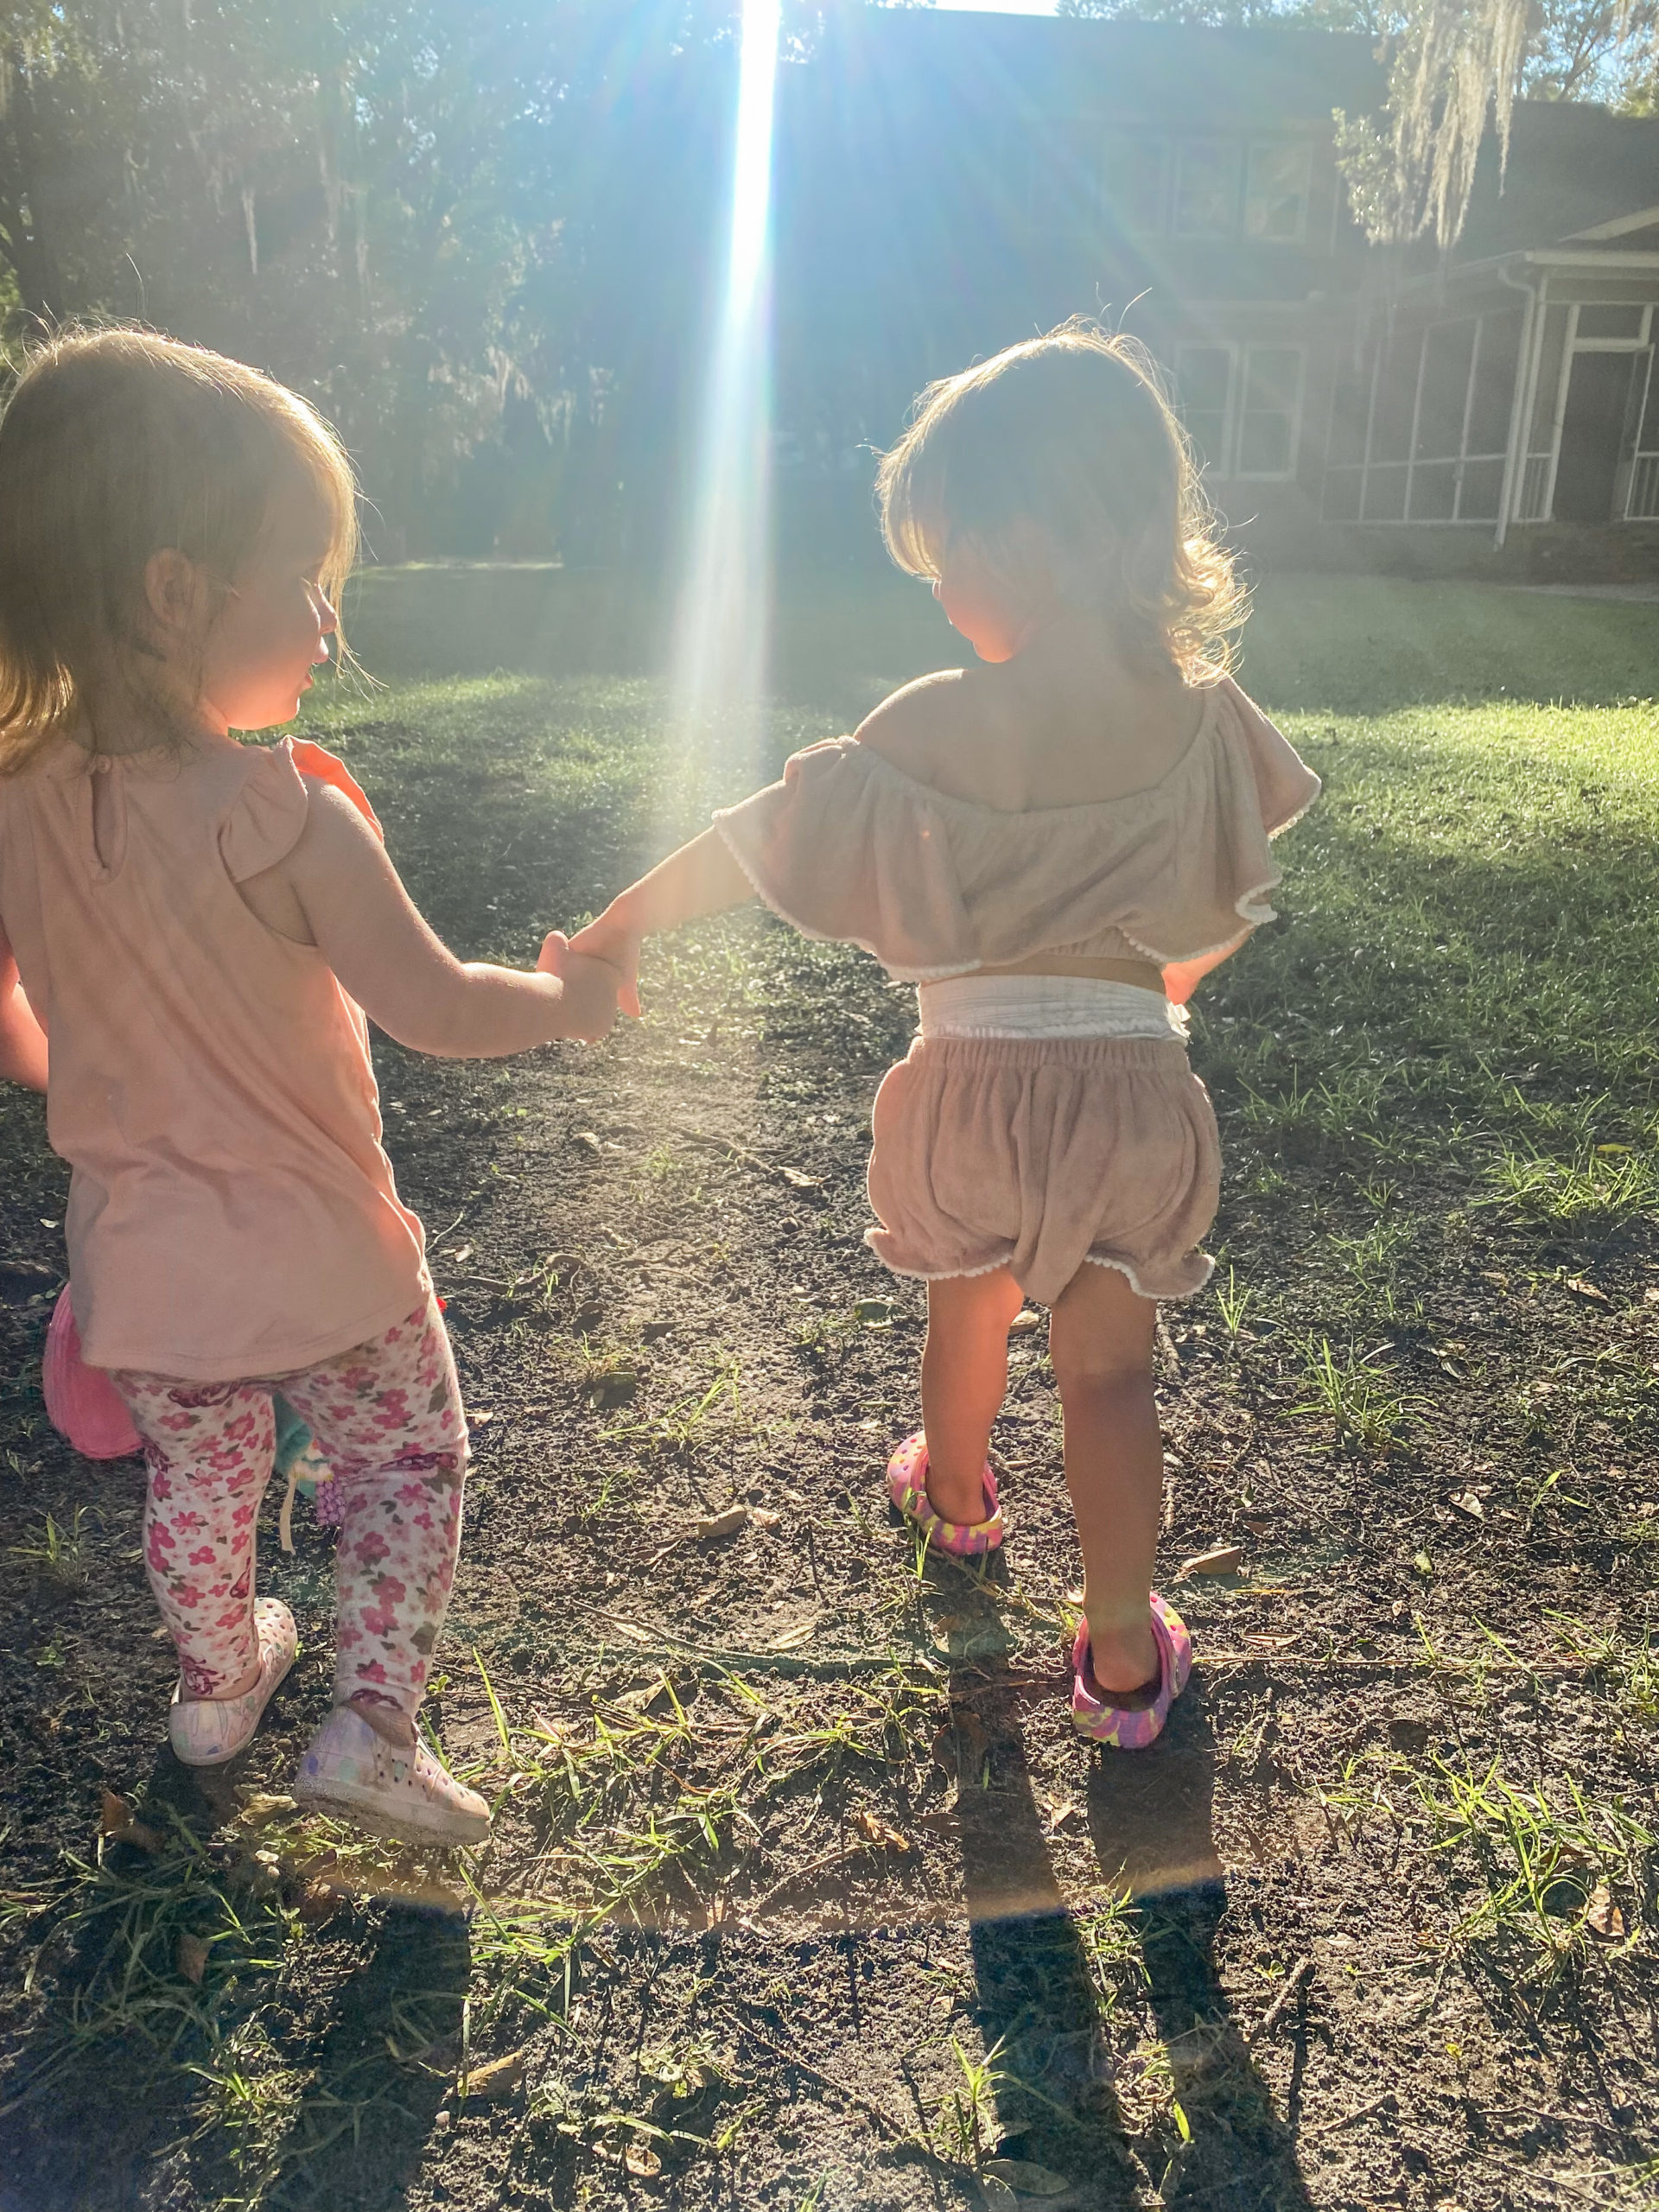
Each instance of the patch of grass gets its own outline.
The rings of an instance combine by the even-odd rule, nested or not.
[[[1302,1397],[1291,1409],[1295,1415],[1322,1415],[1331,1421],[1338,1449],[1369,1454],[1383,1454],[1396,1446],[1411,1414],[1420,1409],[1422,1401],[1400,1392],[1393,1384],[1393,1369],[1384,1347],[1360,1356],[1351,1349],[1338,1356],[1327,1338],[1307,1338],[1303,1345]]]
[[[39,1542],[10,1547],[7,1555],[33,1565],[43,1578],[67,1592],[83,1590],[89,1579],[89,1546],[83,1531],[84,1506],[75,1505],[67,1528],[60,1528],[50,1512],[45,1517]]]
[[[1489,1942],[1532,1983],[1555,1978],[1569,1961],[1582,1959],[1599,1939],[1612,1956],[1635,1941],[1635,1912],[1645,1891],[1649,1858],[1659,1838],[1618,1798],[1593,1798],[1570,1776],[1548,1789],[1516,1785],[1495,1759],[1482,1775],[1433,1756],[1411,1781],[1433,1851],[1454,1857],[1481,1892],[1459,1917],[1450,1934],[1453,1943]]]

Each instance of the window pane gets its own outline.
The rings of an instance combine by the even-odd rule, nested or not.
[[[1643,309],[1640,305],[1619,305],[1601,304],[1580,306],[1577,332],[1579,339],[1636,339],[1641,336]]]
[[[1506,452],[1518,359],[1521,315],[1518,309],[1511,313],[1488,315],[1481,318],[1465,449],[1471,454],[1499,454]]]
[[[1178,350],[1176,370],[1177,395],[1180,413],[1200,461],[1218,476],[1229,473],[1228,437],[1232,384],[1232,353],[1228,346],[1184,346]]]
[[[1373,461],[1404,461],[1408,455],[1414,404],[1421,334],[1414,331],[1395,336],[1387,350],[1381,368],[1372,435],[1371,457]]]
[[[1475,321],[1470,319],[1432,326],[1425,334],[1425,349],[1414,452],[1417,457],[1454,457],[1459,453],[1476,328]]]
[[[1398,521],[1403,518],[1408,472],[1404,464],[1382,467],[1372,467],[1367,475],[1363,519],[1369,521]]]
[[[1289,410],[1294,407],[1299,393],[1301,358],[1300,348],[1251,346],[1247,356],[1244,405],[1247,411],[1270,409]]]
[[[1465,463],[1458,510],[1460,520],[1497,520],[1504,465],[1501,459],[1471,461]]]
[[[1410,493],[1410,518],[1414,521],[1438,521],[1450,519],[1453,513],[1457,470],[1456,461],[1419,464],[1412,473]]]
[[[1240,475],[1281,475],[1289,474],[1292,421],[1288,413],[1245,413],[1241,421],[1237,467]]]
[[[1312,158],[1307,145],[1254,145],[1249,150],[1244,226],[1248,236],[1268,240],[1295,241],[1305,233]]]
[[[1181,236],[1227,236],[1237,231],[1241,151],[1236,145],[1223,142],[1183,142],[1179,151],[1174,229]]]
[[[1224,410],[1228,401],[1231,366],[1230,350],[1224,346],[1182,346],[1178,356],[1178,385],[1184,410]]]
[[[1105,213],[1126,231],[1141,233],[1155,233],[1164,228],[1167,151],[1165,141],[1151,138],[1115,138],[1107,142],[1103,162],[1103,183]]]
[[[1360,461],[1363,458],[1370,408],[1370,363],[1356,371],[1346,359],[1333,397],[1330,456],[1332,465]]]

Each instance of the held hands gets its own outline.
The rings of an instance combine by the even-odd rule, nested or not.
[[[626,917],[622,900],[619,899],[569,941],[570,951],[575,957],[605,963],[620,980],[616,1000],[621,1012],[637,1019],[641,1014],[638,988],[639,960],[644,931],[633,929]]]
[[[598,1042],[608,1035],[614,1024],[621,980],[616,967],[585,950],[576,951],[563,931],[554,931],[545,938],[537,963],[537,972],[558,978],[563,985],[560,1034],[587,1042]]]

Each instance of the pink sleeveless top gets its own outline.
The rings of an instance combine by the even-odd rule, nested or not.
[[[899,979],[928,982],[1046,953],[1179,964],[1234,944],[1274,914],[1267,895],[1281,879],[1268,838],[1297,819],[1319,792],[1320,780],[1236,683],[1225,677],[1206,690],[1199,729],[1185,754],[1157,785],[1109,802],[1007,813],[945,794],[912,779],[874,750],[848,736],[819,743],[791,757],[782,779],[713,818],[724,840],[766,904],[806,934],[861,944]]]
[[[377,1337],[422,1303],[429,1289],[420,1222],[400,1201],[385,1151],[365,1020],[319,951],[278,937],[254,916],[234,887],[290,851],[308,817],[307,770],[354,791],[342,767],[317,747],[208,741],[188,752],[89,758],[67,738],[0,785],[0,927],[49,1040],[48,1139],[73,1169],[67,1223],[73,1308],[88,1364],[207,1382],[282,1375]],[[107,776],[111,800],[106,860],[93,839],[92,776]]]

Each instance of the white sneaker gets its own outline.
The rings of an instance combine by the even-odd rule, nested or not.
[[[454,1779],[419,1738],[410,1750],[390,1743],[349,1705],[334,1710],[304,1753],[292,1794],[303,1807],[348,1820],[365,1831],[416,1844],[477,1845],[487,1840],[492,1822],[485,1799]]]
[[[287,1606],[276,1599],[257,1599],[253,1614],[260,1661],[259,1678],[251,1690],[227,1699],[185,1700],[181,1682],[175,1687],[168,1717],[168,1732],[174,1752],[181,1764],[194,1767],[219,1766],[238,1755],[251,1741],[270,1698],[293,1665],[299,1649],[295,1622]]]

